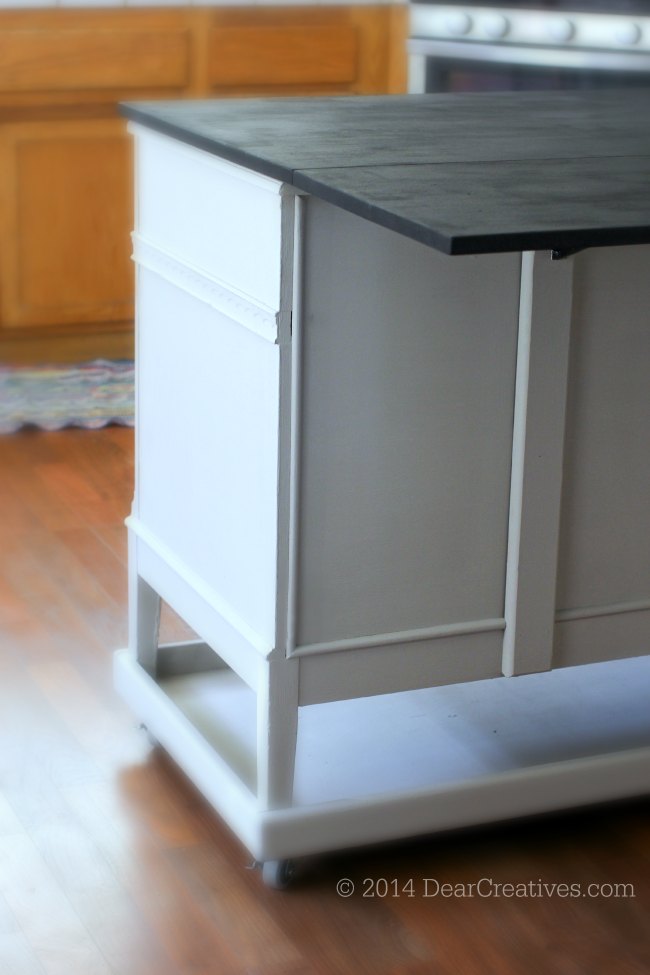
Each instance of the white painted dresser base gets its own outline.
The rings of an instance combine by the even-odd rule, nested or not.
[[[644,793],[650,785],[650,473],[647,361],[650,354],[650,247],[607,248],[556,263],[545,253],[449,258],[319,201],[297,197],[290,187],[138,128],[138,362],[136,494],[130,524],[130,650],[116,656],[116,684],[124,698],[259,860],[282,858]],[[179,647],[157,646],[161,596],[194,628],[202,641]]]

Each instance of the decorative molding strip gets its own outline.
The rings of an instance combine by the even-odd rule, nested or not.
[[[126,527],[190,587],[200,598],[262,656],[267,657],[273,649],[273,645],[250,627],[228,603],[213,589],[209,586],[181,560],[177,557],[173,551],[152,532],[136,517],[132,515],[125,520]]]
[[[355,638],[344,639],[327,642],[297,646],[290,655],[295,656],[305,656],[361,649],[377,649],[388,646],[420,642],[459,636],[505,630],[506,619],[496,618],[441,625],[432,627],[387,633]]]
[[[563,610],[557,613],[555,617],[556,623],[561,623],[584,619],[617,615],[621,614],[643,612],[650,612],[650,600],[643,600],[633,602],[613,604],[602,606],[587,607],[570,610]]]
[[[141,235],[133,232],[133,259],[136,263],[213,308],[234,322],[248,329],[268,341],[275,343],[278,338],[278,312],[260,303],[182,260]]]

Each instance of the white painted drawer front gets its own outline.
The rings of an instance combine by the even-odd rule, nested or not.
[[[235,165],[157,134],[132,127],[137,137],[138,209],[136,220],[136,232],[142,240],[216,280],[219,284],[276,312],[280,306],[281,221],[281,183],[249,172]]]
[[[139,454],[135,515],[180,574],[198,579],[212,606],[262,652],[272,647],[275,637],[277,519],[279,347],[142,267],[138,273],[138,434]]]

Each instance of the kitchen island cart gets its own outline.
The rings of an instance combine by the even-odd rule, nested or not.
[[[635,124],[650,111],[648,94],[630,92],[220,101],[127,105],[137,157],[137,462],[134,506],[130,519],[130,647],[116,656],[116,685],[137,714],[232,827],[275,886],[286,882],[289,860],[303,855],[643,793],[650,783],[650,193],[650,136]],[[163,598],[198,634],[186,644],[160,646],[157,623]]]

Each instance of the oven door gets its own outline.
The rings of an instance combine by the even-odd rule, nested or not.
[[[415,93],[432,92],[567,90],[650,86],[650,55],[638,53],[574,50],[424,39],[409,40],[409,91]]]

